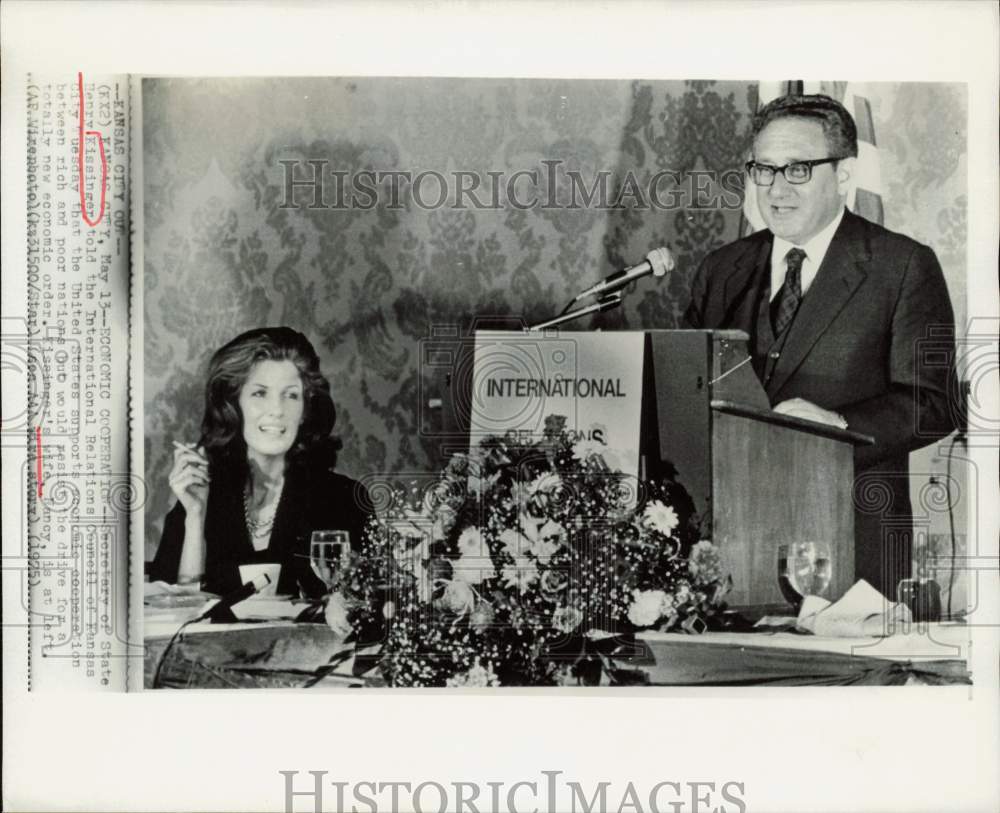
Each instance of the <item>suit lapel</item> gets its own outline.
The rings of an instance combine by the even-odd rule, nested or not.
[[[867,264],[871,259],[862,220],[847,211],[810,288],[803,299],[774,372],[768,391],[773,403],[775,396],[803,362],[812,348],[851,298],[867,275]]]
[[[713,323],[724,327],[741,329],[753,336],[756,317],[755,306],[759,298],[755,295],[766,276],[772,241],[772,237],[769,231],[758,232],[760,239],[750,242],[744,252],[735,260],[733,272],[726,279],[723,286],[722,311]]]

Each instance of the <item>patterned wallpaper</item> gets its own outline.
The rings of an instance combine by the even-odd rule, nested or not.
[[[678,259],[678,272],[661,282],[639,281],[621,309],[580,322],[577,329],[674,327],[686,303],[688,282],[705,253],[739,236],[739,190],[719,181],[745,162],[755,82],[349,78],[345,79],[148,79],[143,82],[145,476],[152,485],[146,515],[146,552],[152,555],[171,496],[166,486],[171,439],[197,439],[205,367],[212,352],[241,331],[265,324],[289,324],[312,338],[332,385],[344,447],[339,470],[353,477],[376,471],[425,470],[436,466],[438,449],[418,433],[420,383],[417,344],[434,326],[458,324],[464,331],[475,314],[518,316],[533,322],[554,316],[572,295],[614,269],[637,262],[655,246],[669,244]],[[932,244],[943,261],[954,296],[964,297],[965,163],[965,95],[961,86],[877,85],[876,124],[885,123],[886,224]],[[310,208],[311,191],[300,189],[287,209],[283,161],[327,161],[325,167],[351,175],[366,170],[475,174],[485,182],[478,198],[490,201],[487,172],[508,180],[519,171],[539,171],[538,198],[552,206],[422,207],[403,193],[396,207],[385,189],[372,207]],[[567,206],[575,170],[589,187],[601,171],[608,173],[609,206]],[[653,179],[662,207],[643,205]],[[424,203],[439,196],[436,182],[422,186]],[[336,201],[336,189],[328,179],[323,202]]]
[[[909,235],[934,249],[943,268],[954,308],[958,332],[963,335],[966,321],[966,254],[968,189],[967,166],[967,128],[968,112],[966,88],[960,84],[929,83],[869,84],[881,168],[886,227]]]

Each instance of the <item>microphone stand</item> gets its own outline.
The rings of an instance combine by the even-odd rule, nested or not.
[[[528,327],[526,331],[542,331],[589,314],[604,312],[619,306],[622,302],[622,296],[620,292],[610,294],[593,304],[572,310],[547,321]]]

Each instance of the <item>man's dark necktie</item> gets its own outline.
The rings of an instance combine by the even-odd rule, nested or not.
[[[791,248],[786,255],[786,273],[784,283],[779,293],[779,297],[773,319],[774,332],[776,337],[780,337],[791,323],[802,299],[801,284],[801,270],[806,254],[801,248]]]

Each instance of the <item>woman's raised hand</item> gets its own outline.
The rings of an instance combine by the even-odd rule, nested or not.
[[[171,488],[189,516],[204,516],[208,495],[209,479],[208,460],[202,447],[192,443],[179,443],[174,440],[174,463],[168,479]]]

